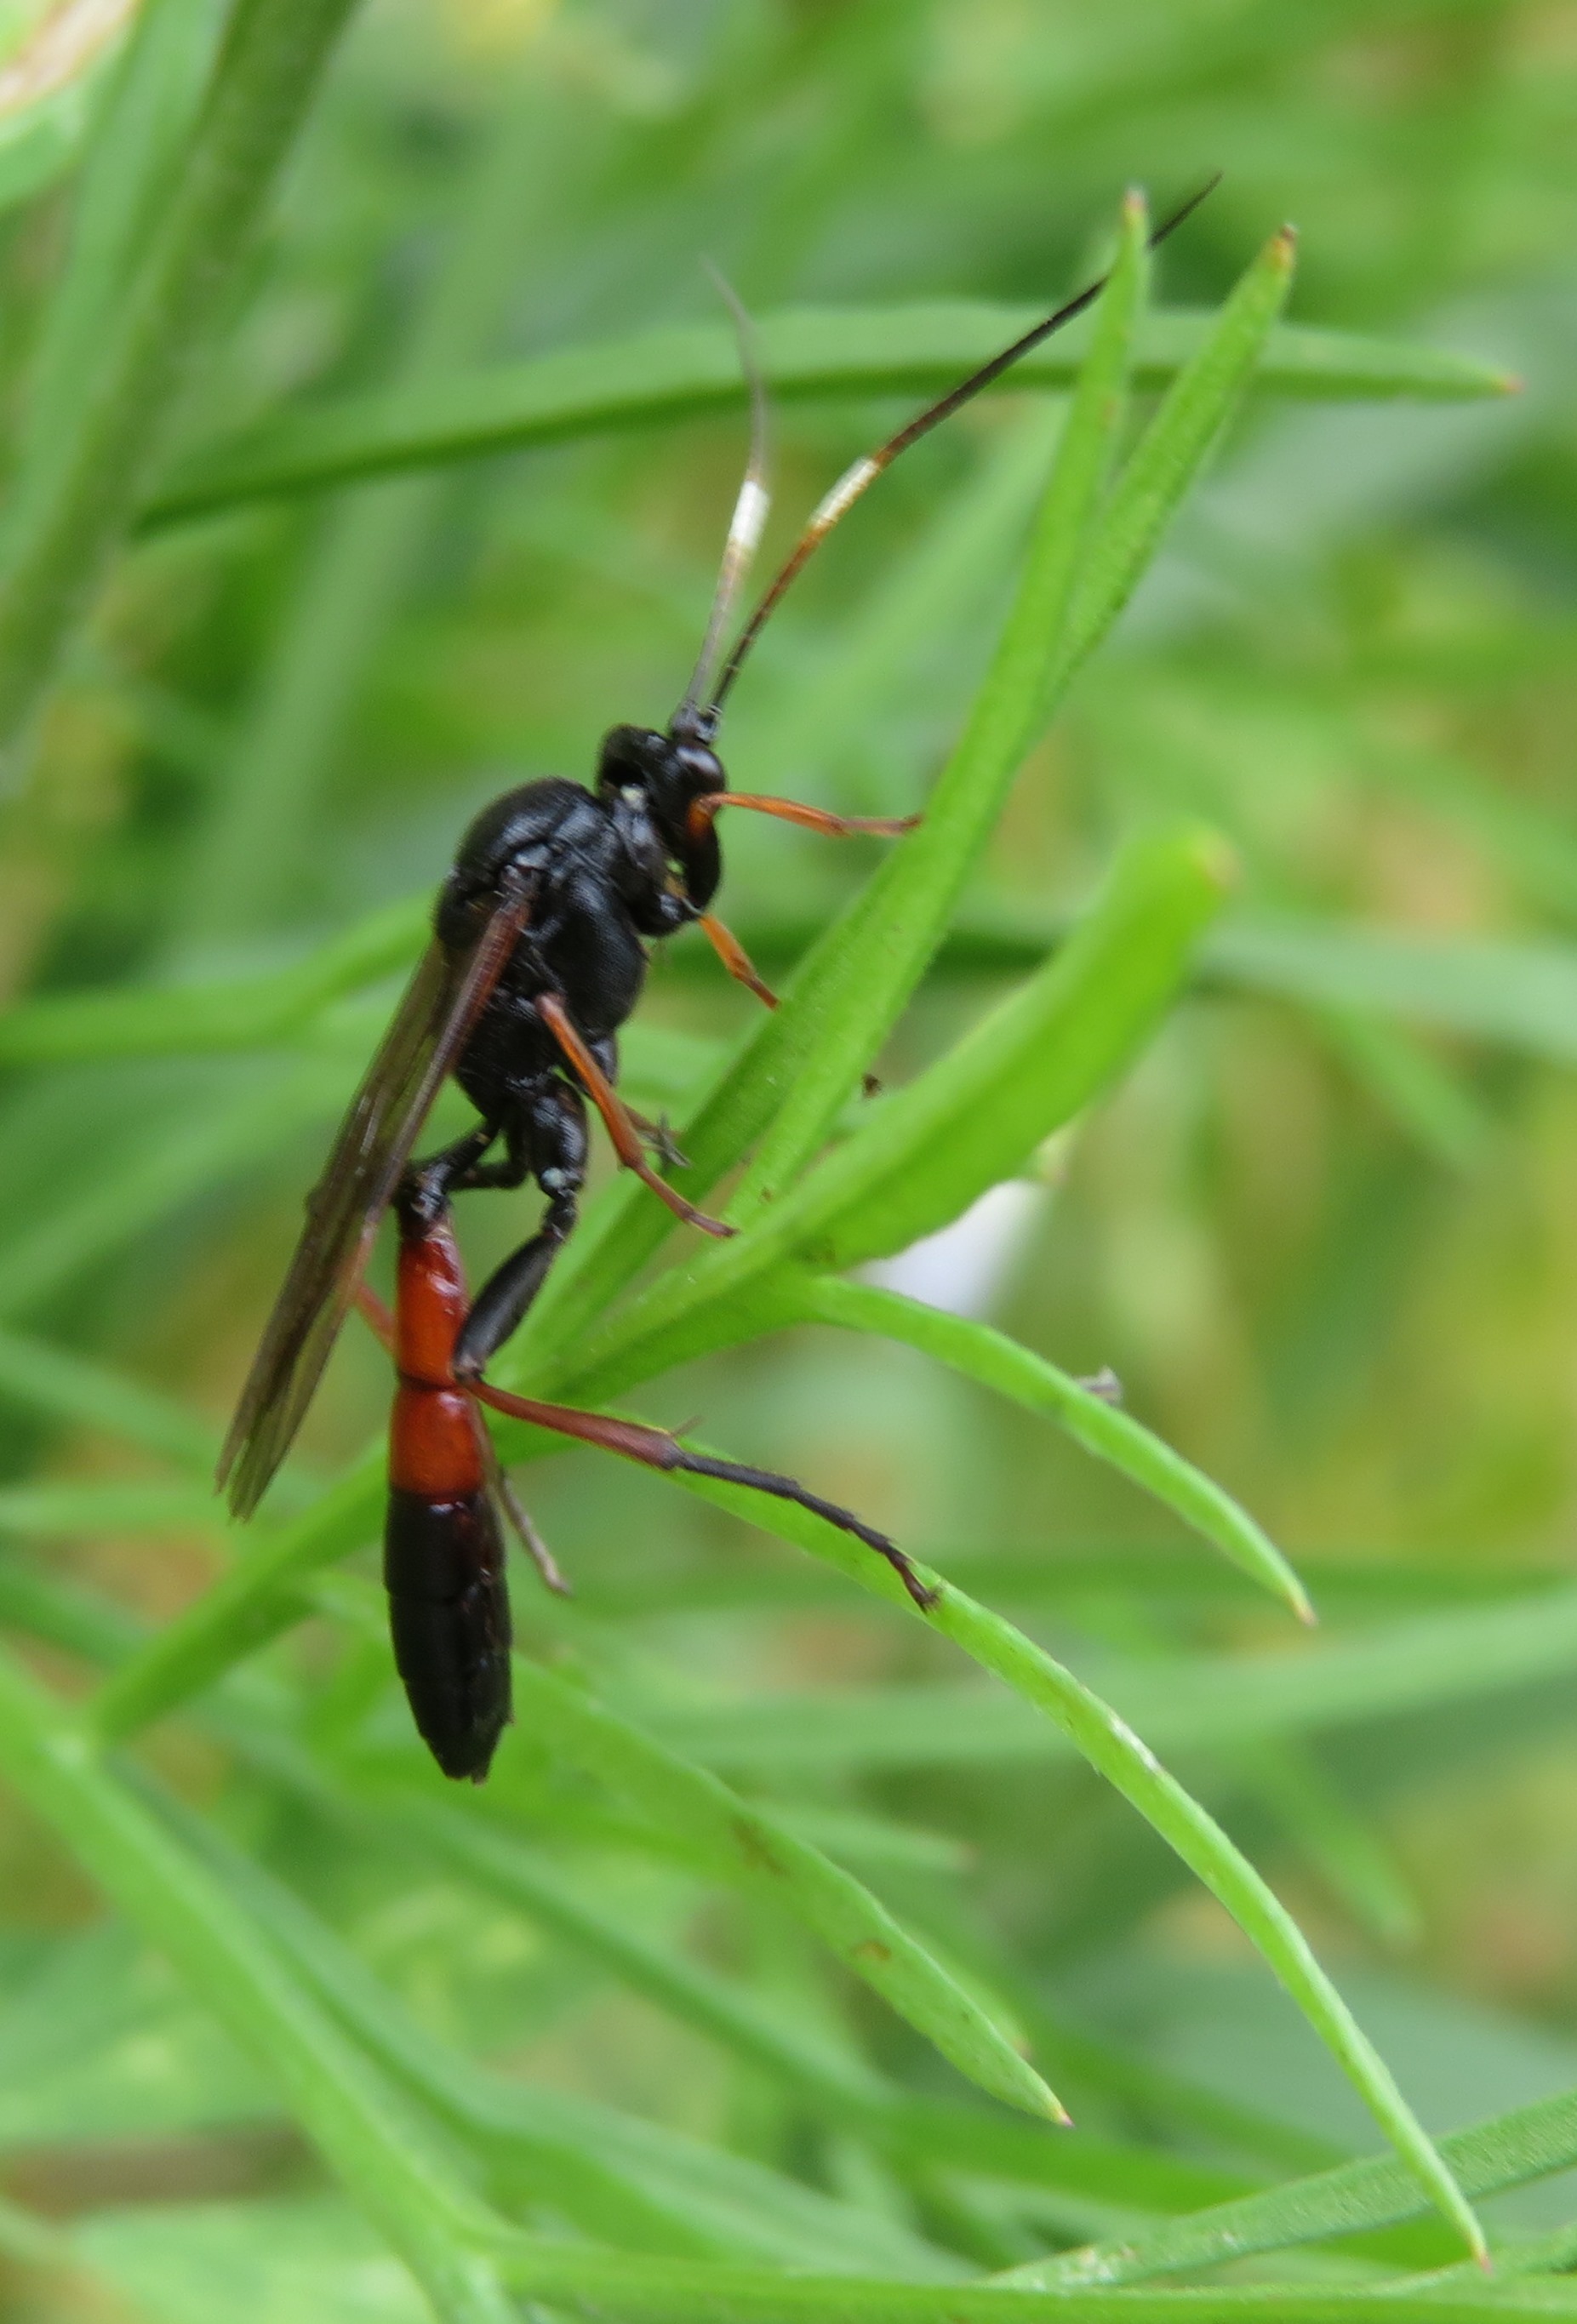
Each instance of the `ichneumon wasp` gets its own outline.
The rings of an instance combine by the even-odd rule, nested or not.
[[[842,817],[791,800],[733,792],[714,746],[725,701],[767,622],[818,545],[892,460],[1095,300],[1100,281],[1064,303],[853,466],[824,498],[725,654],[721,650],[766,514],[764,390],[736,304],[753,413],[750,456],[730,526],[705,638],[688,687],[664,732],[619,724],[604,736],[595,786],[547,778],[509,790],[475,818],[437,899],[431,939],[341,1126],[238,1404],[218,1469],[237,1517],[254,1511],[293,1441],[351,1305],[359,1303],[392,1351],[397,1370],[384,1562],[396,1658],[418,1727],[446,1775],[482,1781],[510,1713],[509,1622],[500,1510],[508,1514],[547,1582],[562,1588],[556,1566],[503,1481],[479,1407],[484,1405],[655,1467],[720,1477],[814,1509],[892,1563],[920,1606],[930,1601],[902,1553],[883,1536],[786,1477],[703,1457],[656,1428],[508,1396],[485,1382],[485,1365],[520,1324],[575,1223],[586,1169],[589,1097],[621,1160],[686,1224],[719,1238],[734,1231],[693,1206],[652,1164],[675,1158],[665,1130],[632,1112],[617,1093],[616,1035],[641,997],[650,942],[698,924],[731,975],[775,1005],[736,937],[709,909],[723,872],[715,820],[724,807],[763,812],[825,834],[899,836],[915,822]],[[532,1176],[546,1201],[537,1230],[468,1299],[449,1218],[450,1197],[473,1188],[515,1188]],[[452,1075],[477,1111],[477,1125],[442,1152],[413,1164],[415,1141],[446,1078]],[[391,1319],[361,1282],[382,1214],[393,1206],[401,1236],[396,1311]],[[1155,231],[1157,244],[1193,213],[1207,186]]]

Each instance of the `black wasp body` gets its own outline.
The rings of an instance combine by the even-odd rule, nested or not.
[[[642,994],[650,944],[703,918],[721,875],[720,854],[710,808],[727,789],[722,763],[696,734],[619,726],[604,738],[595,790],[557,777],[525,784],[491,803],[470,825],[438,899],[434,925],[438,942],[460,954],[512,889],[529,900],[529,913],[450,1069],[480,1117],[477,1128],[417,1172],[432,1206],[469,1187],[513,1187],[534,1176],[548,1202],[538,1233],[497,1271],[477,1297],[456,1352],[459,1371],[476,1372],[519,1323],[576,1219],[589,1152],[585,1096],[606,1096],[618,1080],[617,1036]],[[595,1063],[595,1075],[577,1074],[565,1041],[565,1020]],[[648,1141],[659,1135],[630,1116]],[[698,801],[709,809],[691,823]]]

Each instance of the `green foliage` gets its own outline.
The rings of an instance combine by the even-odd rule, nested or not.
[[[1577,1618],[1567,1568],[1576,838],[1563,789],[1570,716],[1569,42],[1534,0],[904,6],[660,10],[469,0],[152,0],[0,25],[0,275],[8,304],[0,552],[0,1840],[9,1876],[0,1929],[0,2318],[456,2319],[1345,2319],[1572,2312],[1577,2117],[1567,1727]],[[610,1170],[496,1378],[519,1392],[649,1409],[714,1449],[790,1468],[893,1530],[936,1594],[923,1611],[881,1560],[811,1514],[705,1480],[638,1475],[511,1423],[497,1436],[577,1586],[561,1604],[517,1573],[517,1722],[483,1792],[446,1786],[410,1731],[376,1589],[384,1367],[352,1333],[265,1512],[234,1538],[208,1486],[214,1448],[322,1148],[413,956],[454,833],[505,779],[585,769],[604,724],[665,715],[694,654],[742,432],[739,356],[695,263],[707,251],[755,310],[776,412],[777,545],[849,456],[1103,266],[1097,306],[893,470],[785,605],[732,706],[723,747],[737,784],[923,822],[881,851],[726,819],[724,909],[784,999],[753,1014],[692,939],[673,945],[622,1047],[624,1084],[676,1120],[684,1188],[740,1230],[705,1245]],[[1222,163],[1225,185],[1157,257],[1135,178],[1167,200]],[[530,1229],[520,1198],[489,1197],[460,1222],[479,1268]]]

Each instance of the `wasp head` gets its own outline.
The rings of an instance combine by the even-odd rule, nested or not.
[[[704,713],[681,711],[667,733],[625,725],[614,727],[603,738],[595,787],[605,800],[630,790],[639,790],[666,853],[679,870],[687,899],[699,910],[710,902],[721,877],[721,857],[712,816],[692,816],[697,800],[727,789],[726,771],[710,746],[713,726]]]

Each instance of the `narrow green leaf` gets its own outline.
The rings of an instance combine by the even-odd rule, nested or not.
[[[462,2058],[405,2015],[400,2002],[303,1904],[201,1818],[161,1799],[160,1813],[286,1951],[358,2043],[516,2185],[563,2209],[585,2232],[641,2248],[757,2256],[872,2272],[898,2264],[922,2274],[950,2272],[929,2248],[890,2226],[735,2156],[599,2106],[488,2072]],[[0,1560],[0,1620],[98,1662],[115,1665],[136,1646],[138,1624],[104,1600]],[[320,1815],[327,1801],[343,1825],[364,1821],[361,1803],[338,1791],[318,1767],[281,1750],[276,1727],[240,1719],[234,1696],[217,1711],[217,1729],[264,1775]],[[875,2078],[858,2087],[845,2067],[841,2086],[845,2108],[860,2096],[863,2118],[881,2114],[888,2092]],[[1028,2152],[1009,2148],[997,2165],[1028,2172],[1058,2144],[1020,2133]],[[824,2081],[818,2095],[827,2104],[834,2085]]]
[[[761,1209],[818,1146],[917,985],[997,820],[1019,762],[1028,726],[1056,648],[1085,540],[1107,473],[1146,276],[1141,211],[1130,204],[1117,266],[1096,309],[1092,343],[1032,534],[1013,606],[964,733],[928,804],[925,824],[890,854],[859,897],[801,964],[780,1009],[757,1025],[730,1067],[680,1130],[693,1168],[683,1180],[699,1196],[771,1125],[771,1136],[733,1203],[736,1219]],[[555,1349],[573,1341],[661,1244],[669,1222],[641,1190],[624,1186],[603,1196],[581,1225],[504,1363],[523,1383]]]
[[[1473,1092],[1463,1074],[1436,1056],[1409,1030],[1369,1012],[1330,1009],[1313,1011],[1313,1020],[1352,1076],[1430,1159],[1451,1171],[1468,1173],[1484,1157],[1493,1130],[1493,1114]]]
[[[1569,1674],[1577,1666],[1577,1589],[1546,1589],[1503,1606],[1480,1606],[1387,1626],[1304,1655],[1193,1658],[1168,1664],[1165,1678],[1144,1663],[1130,1664],[1111,1679],[1126,1710],[1164,1736],[1171,1750],[1255,1742],[1264,1737],[1323,1731],[1497,1695]]]
[[[900,1340],[1024,1406],[1051,1415],[1086,1451],[1117,1469],[1218,1547],[1257,1582],[1281,1599],[1306,1623],[1314,1618],[1302,1581],[1257,1523],[1221,1487],[1122,1410],[1069,1375],[986,1324],[942,1313],[883,1289],[822,1276],[807,1285],[806,1317]]]
[[[651,2157],[643,2142],[664,2134],[633,2134],[624,2119],[492,2077],[460,2061],[404,2018],[398,2005],[305,1908],[205,1824],[181,1811],[177,1826],[290,1952],[328,2004],[374,2056],[466,2136],[512,2153],[535,2186],[544,2184],[590,2228],[616,2216],[622,2234],[633,2227],[628,2181],[618,2194],[606,2170],[637,2137],[630,2168],[650,2188]],[[1020,2118],[914,2097],[876,2080],[857,2087],[845,2071],[840,2082],[823,2082],[816,2096],[835,2115],[844,2111],[902,2166],[927,2172],[940,2164],[1101,2200],[1127,2196],[1157,2210],[1179,2213],[1239,2190],[1231,2177],[1152,2150],[1117,2146],[1082,2133],[1075,2138],[1049,2137]],[[0,1565],[0,1616],[92,1658],[114,1663],[136,1634],[127,1618],[49,1580]],[[1246,2135],[1237,2112],[1204,2092],[1180,2094],[1167,2080],[1135,2061],[1114,2087],[1148,2109],[1160,2104],[1216,2136],[1240,2140]],[[371,1589],[342,1578],[335,1581],[328,1601],[340,1611],[347,1601],[381,1630],[382,1615]],[[699,2156],[668,2157],[666,2218],[674,2218],[675,2173],[691,2188]],[[258,1764],[290,1786],[296,1778],[271,1731]],[[301,1766],[299,1795],[319,1812],[327,1794],[320,1772]],[[1306,2162],[1308,2142],[1277,2129],[1275,2154]],[[219,1729],[245,1753],[252,1737],[226,1704]],[[739,1856],[733,1851],[712,1861],[724,1878],[739,1879]],[[334,1793],[336,1813],[358,1816],[358,1803]],[[1084,2053],[1091,2046],[1059,2031],[1057,2045]],[[567,1764],[584,1766],[572,1738]],[[657,2223],[648,2217],[643,2239],[651,2244]],[[716,2157],[708,2167],[732,2167],[732,2158]],[[656,1978],[641,1988],[662,1999]],[[1104,2088],[1109,2061],[1095,2078]],[[551,1745],[558,1729],[540,1730]],[[693,2203],[679,2211],[693,2221]]]
[[[759,2257],[862,2274],[897,2269],[922,2279],[957,2273],[943,2255],[891,2222],[860,2212],[746,2159],[603,2105],[478,2066],[428,2031],[323,1922],[275,1878],[203,1820],[164,1802],[180,1831],[254,1914],[327,2008],[375,2061],[484,2157],[512,2190],[558,2207],[588,2235],[644,2250]],[[337,1810],[348,1821],[360,1820],[354,1801],[336,1794]]]
[[[1183,973],[1190,945],[1223,891],[1224,853],[1212,836],[1189,831],[1145,837],[1129,846],[1073,941],[1019,991],[988,1015],[947,1055],[885,1102],[807,1176],[758,1210],[744,1232],[664,1277],[613,1323],[589,1334],[573,1358],[570,1393],[599,1400],[654,1372],[815,1304],[802,1269],[844,1267],[889,1253],[950,1222],[986,1188],[1018,1170],[1036,1145],[1084,1104],[1130,1060],[1158,1019]]]
[[[432,2324],[433,2309],[404,2269],[393,2263],[374,2230],[333,2193],[304,2190],[229,2201],[161,2201],[94,2211],[73,2223],[72,2247],[105,2286],[111,2311],[141,2319],[143,2324],[207,2324],[221,2315],[226,2324],[279,2324],[309,2318],[312,2324]]]
[[[1260,1738],[1248,1750],[1234,1756],[1232,1766],[1240,1781],[1264,1801],[1286,1834],[1359,1923],[1384,1945],[1397,1949],[1416,1943],[1422,1930],[1418,1908],[1402,1874],[1375,1828],[1351,1803],[1309,1750],[1290,1738]]]
[[[622,2324],[1392,2324],[1409,2312],[1386,2286],[1375,2291],[1286,2286],[1083,2294],[1074,2305],[1063,2292],[1037,2293],[1005,2282],[938,2287],[858,2283],[830,2277],[791,2276],[583,2251],[521,2236],[499,2251],[500,2265],[521,2296],[590,2317],[622,2319]],[[1434,2324],[1499,2324],[1519,2314],[1577,2315],[1577,2289],[1561,2283],[1524,2283],[1501,2289],[1489,2284],[1420,2301],[1411,2313]]]
[[[136,1618],[102,1597],[61,1582],[57,1576],[9,1557],[0,1558],[0,1624],[45,1640],[93,1663],[113,1666],[135,1650],[145,1634]]]
[[[668,423],[744,404],[736,346],[725,327],[705,326],[657,331],[451,376],[416,391],[385,391],[286,418],[185,456],[152,493],[143,521],[164,525],[262,496],[309,490],[617,429]],[[958,302],[949,305],[794,311],[761,318],[758,328],[765,376],[781,401],[940,392],[1039,318],[1031,309]],[[1448,401],[1504,395],[1517,386],[1505,372],[1442,351],[1301,327],[1281,326],[1268,344],[1260,383],[1284,395],[1364,400],[1401,396]],[[1153,315],[1136,345],[1135,382],[1148,391],[1170,383],[1212,332],[1211,316],[1177,312]],[[1003,388],[1063,391],[1075,383],[1093,336],[1086,325],[1048,342],[1017,365]]]
[[[966,2076],[1009,2103],[1057,2120],[1063,2112],[1053,2094],[979,2006],[862,1885],[805,1840],[744,1803],[707,1772],[692,1767],[572,1686],[534,1664],[517,1657],[516,1714],[531,1731],[551,1734],[558,1748],[737,1877],[742,1870],[806,1922],[853,1971],[873,1987]],[[232,1664],[306,1611],[300,1591],[311,1572],[374,1530],[383,1489],[383,1463],[369,1459],[295,1524],[281,1528],[101,1687],[90,1709],[99,1734],[124,1736],[210,1684]]]
[[[1148,835],[1130,843],[1066,946],[929,1068],[865,1116],[862,1127],[765,1217],[756,1230],[803,1261],[842,1268],[889,1255],[954,1222],[982,1194],[1019,1170],[1043,1139],[1074,1118],[1131,1063],[1162,1019],[1186,972],[1192,945],[1220,904],[1232,872],[1231,854],[1213,834],[1189,830]]]
[[[99,0],[99,5],[9,11],[0,40],[0,72],[4,77],[0,110],[0,212],[37,197],[78,161],[88,134],[97,130],[102,116],[103,85],[115,77],[116,51],[123,41],[134,0]]]
[[[80,1727],[8,1658],[0,1655],[0,1765],[8,1781],[135,1924],[171,1959],[189,1988],[279,2084],[297,2119],[429,2291],[440,2315],[458,2324],[503,2324],[508,2312],[490,2268],[466,2246],[486,2240],[492,2222],[392,2090],[319,2010],[244,1912],[169,1836],[127,1784],[97,1757]]]
[[[1286,228],[1272,239],[1240,280],[1197,350],[1185,365],[1124,467],[1084,566],[1070,618],[1063,663],[1050,688],[1050,706],[1071,672],[1098,643],[1129,600],[1166,529],[1262,363],[1268,340],[1291,285],[1296,237]]]
[[[1168,1728],[1172,1748],[1330,1729],[1490,1696],[1567,1674],[1577,1666],[1577,1588],[1544,1589],[1502,1606],[1485,1605],[1418,1618],[1328,1645],[1317,1654],[1179,1663],[1166,1687],[1167,1705],[1137,1668],[1124,1690],[1127,1701],[1143,1689]]]
[[[101,1429],[209,1475],[217,1452],[220,1434],[172,1399],[30,1335],[0,1326],[0,1402],[51,1417]]]
[[[112,1176],[107,1174],[68,1194],[53,1210],[38,1207],[0,1260],[0,1316],[15,1317],[192,1196],[266,1154],[332,1104],[340,1086],[338,1074],[320,1061],[307,1059],[260,1074],[239,1093],[192,1119],[180,1114],[153,1127]]]
[[[338,997],[410,966],[422,945],[430,915],[430,899],[410,899],[375,911],[301,961],[281,970],[195,985],[146,986],[43,996],[19,1002],[0,1014],[0,1063],[23,1065],[248,1049],[282,1041],[299,1031]]]
[[[0,1489],[0,1534],[66,1537],[98,1532],[136,1533],[204,1532],[225,1529],[222,1511],[212,1492],[190,1484],[160,1484],[140,1481],[100,1484],[49,1483]]]
[[[282,970],[194,985],[147,985],[36,996],[0,1011],[0,1065],[32,1066],[221,1053],[299,1045],[342,1062],[346,1096],[383,1028],[393,999],[362,991],[413,965],[430,921],[431,899],[421,897],[381,908],[299,963]],[[621,1039],[622,1080],[669,1097],[688,1092],[718,1066],[721,1043],[673,1027],[636,1021]],[[333,1098],[325,1080],[326,1107]]]
[[[420,565],[421,549],[442,509],[446,478],[428,472],[329,510],[312,540],[213,784],[174,914],[171,950],[229,945],[286,918],[314,858],[318,798],[383,638]],[[563,179],[554,163],[576,129],[530,68],[468,148],[456,222],[403,335],[395,374],[400,387],[417,388],[487,354],[521,281],[521,258]]]
[[[846,1808],[816,1803],[777,1803],[774,1812],[789,1829],[840,1861],[877,1866],[907,1872],[962,1877],[970,1868],[975,1858],[969,1843],[945,1832]]]
[[[75,194],[69,250],[50,297],[28,370],[18,452],[19,466],[35,479],[69,445],[94,391],[99,354],[110,338],[190,133],[222,26],[223,12],[214,0],[149,0],[141,7],[96,121]]]
[[[1105,1660],[1101,1682],[1124,1715],[1172,1752],[1257,1746],[1265,1738],[1333,1731],[1526,1689],[1577,1670],[1577,1589],[1546,1587],[1502,1606],[1480,1605],[1387,1626],[1304,1653]],[[869,1699],[878,1729],[879,1766],[1032,1761],[1062,1756],[1067,1746],[1012,1701],[1000,1696],[970,1703],[934,1685],[907,1690],[892,1685]],[[725,1735],[735,1719],[775,1720],[773,1748],[793,1763],[795,1724],[804,1730],[808,1714],[779,1696],[747,1712],[686,1713],[684,1732],[694,1749],[702,1729]],[[863,1721],[855,1706],[867,1697],[834,1696],[801,1748],[827,1766],[857,1755]],[[839,1703],[849,1709],[850,1724],[839,1734]],[[862,1570],[857,1554],[847,1571]]]
[[[923,2098],[872,2073],[858,2078],[844,2066],[837,2079],[823,2078],[814,2093],[820,2107],[856,2127],[901,2166],[926,2172],[939,2164],[1104,2200],[1124,2189],[1151,2209],[1176,2212],[1243,2190],[1241,2176],[1144,2148],[1120,2145],[1083,2133],[1072,2139],[1048,2134],[1045,2123],[954,2102]],[[546,2097],[457,2062],[401,2016],[374,1980],[298,1902],[201,1821],[164,1803],[196,1852],[220,1866],[364,2044],[432,2107],[472,2136],[529,2145],[533,2158],[553,2142],[554,2118],[542,2119]],[[327,1800],[343,1821],[361,1821],[362,1802],[338,1791],[310,1764],[289,1765],[270,1736],[258,1760],[319,1812]],[[692,1833],[679,1847],[687,1865],[700,1864],[727,1882],[745,1885],[770,1903],[778,1895],[753,1853],[730,1843],[719,1850]],[[342,1575],[320,1594],[324,1602],[382,1634],[383,1609],[371,1588]],[[539,1729],[545,1744],[582,1774],[605,1775],[605,1761],[578,1734],[550,1726]],[[561,2139],[576,2144],[577,2118],[595,2130],[594,2152],[605,2152],[610,2130],[604,2110],[593,2107],[562,2124]],[[245,1750],[249,1738],[226,1703],[219,1726]],[[667,1969],[660,1964],[641,1988],[662,2003]],[[761,2057],[764,2021],[759,2018],[744,2048]],[[447,1794],[442,1803],[450,1815],[472,1821]],[[638,1983],[650,1966],[636,1958],[631,1961]],[[491,1838],[492,1818],[475,1819]]]
[[[1550,2233],[1512,2244],[1498,2243],[1494,2255],[1496,2278],[1499,2281],[1544,2273],[1568,2274],[1577,2263],[1577,2227],[1569,2223]],[[1413,2297],[1425,2292],[1432,2297],[1442,2291],[1472,2290],[1475,2286],[1474,2264],[1468,2262],[1412,2276],[1395,2287],[1398,2294]]]
[[[1065,1729],[1084,1757],[1133,1803],[1238,1922],[1351,2080],[1379,2125],[1447,2219],[1456,2225],[1471,2252],[1483,2251],[1483,2233],[1452,2175],[1397,2089],[1390,2071],[1358,2025],[1285,1908],[1208,1814],[1158,1763],[1124,1722],[1069,1672],[988,1610],[948,1593],[934,1619],[957,1643]]]
[[[1010,2281],[1052,2284],[1068,2292],[1139,2282],[1151,2276],[1199,2270],[1252,2255],[1380,2228],[1419,2217],[1425,2206],[1416,2180],[1395,2158],[1379,2156],[1345,2164],[1154,2227],[1131,2239],[1035,2263],[1013,2273]],[[1551,2176],[1577,2163],[1577,2094],[1568,2092],[1507,2113],[1440,2141],[1441,2153],[1467,2196],[1481,2198]]]
[[[244,0],[232,11],[224,44],[167,213],[121,322],[96,355],[96,388],[62,456],[37,463],[18,478],[0,548],[0,746],[14,744],[51,679],[64,641],[124,528],[183,374],[235,269],[245,254],[290,144],[309,108],[354,0]]]
[[[1424,1028],[1499,1044],[1565,1065],[1577,1062],[1577,949],[1559,944],[1431,937],[1328,922],[1258,917],[1230,924],[1214,934],[1202,960],[1210,979],[1314,1005],[1378,1012]]]
[[[380,1443],[301,1516],[272,1531],[254,1527],[244,1556],[99,1689],[88,1710],[97,1732],[110,1739],[126,1736],[214,1683],[227,1670],[310,1610],[304,1585],[316,1571],[378,1536],[386,1490],[386,1457]]]
[[[523,1728],[552,1738],[552,1747],[613,1788],[658,1825],[681,1838],[732,1879],[743,1879],[805,1922],[852,1971],[880,1994],[966,2077],[1009,2104],[1055,2121],[1065,2118],[1057,2099],[979,2005],[862,1885],[763,1810],[743,1801],[708,1772],[689,1765],[571,1683],[539,1665],[516,1657],[516,1712]]]
[[[1341,921],[1257,913],[1233,915],[1205,936],[1198,954],[1198,981],[1204,988],[1273,995],[1323,1011],[1336,1010],[1397,1019],[1422,1029],[1462,1037],[1568,1065],[1577,1060],[1577,948],[1556,942],[1443,937]],[[999,906],[968,911],[956,919],[937,953],[937,966],[955,975],[1009,975],[1031,972],[1066,932],[1054,918]],[[787,918],[742,922],[739,932],[764,969],[779,974],[809,949],[820,932],[814,921]],[[687,963],[681,950],[674,954],[676,969]]]
[[[749,1990],[701,1968],[596,1904],[539,1851],[444,1803],[411,1796],[401,1800],[393,1829],[413,1836],[480,1886],[516,1904],[576,1950],[600,1960],[622,1982],[738,2055],[807,2094],[839,2116],[879,2114],[888,2095],[880,2080],[814,2034],[763,2006]]]
[[[1034,706],[1060,649],[1109,471],[1148,277],[1147,217],[1141,198],[1131,194],[1123,204],[1120,246],[1094,317],[1094,336],[1036,521],[1015,601],[964,734],[933,795],[920,830],[890,856],[843,925],[833,929],[794,982],[794,1020],[781,1011],[769,1030],[802,1023],[815,1028],[812,1040],[800,1029],[792,1077],[785,1075],[773,1120],[728,1208],[733,1223],[744,1223],[779,1197],[821,1144],[844,1098],[870,1062],[929,958],[966,874],[998,814],[1030,737]]]
[[[948,1637],[1065,1734],[1082,1757],[1131,1803],[1239,1923],[1342,2069],[1420,2185],[1475,2254],[1484,2248],[1482,2232],[1456,2184],[1380,2059],[1314,1958],[1303,1934],[1257,1871],[1120,1717],[1065,1667],[1007,1622],[922,1565],[919,1577],[939,1593],[928,1611],[920,1614],[890,1568],[848,1537],[805,1511],[783,1511],[782,1526],[862,1584]],[[674,1483],[743,1515],[750,1496],[742,1489],[675,1473]]]
[[[1184,1544],[1117,1536],[1096,1543],[1080,1540],[1030,1548],[990,1549],[962,1540],[933,1554],[979,1594],[998,1600],[1063,1607],[1104,1598],[1119,1602],[1142,1598],[1183,1606],[1247,1606],[1250,1583],[1240,1569],[1195,1559]],[[644,1579],[633,1574],[577,1586],[577,1602],[586,1614],[613,1620],[639,1619],[673,1611],[769,1612],[851,1604],[837,1578],[814,1568],[746,1569],[717,1561]],[[1346,1619],[1367,1620],[1450,1606],[1491,1606],[1555,1588],[1568,1571],[1544,1563],[1485,1571],[1321,1554],[1305,1562],[1322,1605]]]

